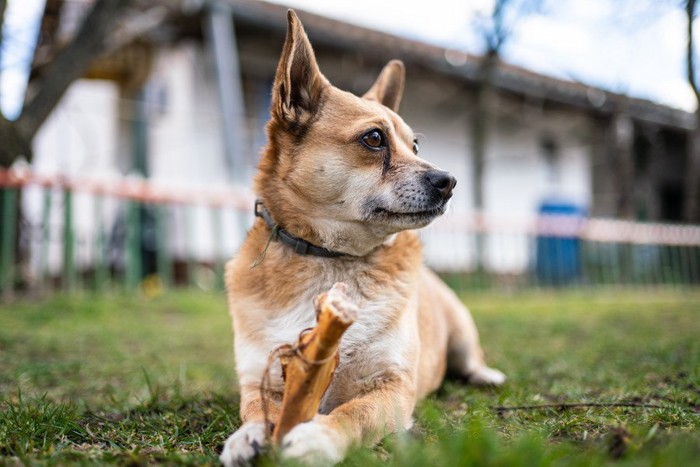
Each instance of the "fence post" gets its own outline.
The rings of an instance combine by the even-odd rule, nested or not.
[[[15,264],[15,236],[17,217],[17,197],[18,189],[14,188],[7,188],[3,190],[2,203],[2,218],[3,224],[1,244],[0,273],[0,291],[4,297],[12,294],[14,288]]]
[[[75,274],[74,241],[73,218],[73,194],[67,186],[64,191],[64,219],[63,242],[63,263],[64,287],[66,290],[71,291],[74,289],[76,281]]]
[[[53,192],[51,187],[45,187],[43,191],[43,205],[42,210],[41,233],[39,267],[39,285],[42,289],[46,287],[46,282],[49,275],[48,264],[48,260],[50,244],[50,224]]]
[[[665,286],[673,283],[672,264],[672,259],[670,250],[672,246],[666,245],[662,246],[661,263],[661,284]]]
[[[104,204],[103,196],[99,194],[95,194],[93,198],[94,202],[94,217],[97,225],[96,228],[97,230],[94,259],[94,284],[95,290],[99,292],[103,290],[107,283],[108,279],[108,268],[107,263],[108,259],[105,250],[105,236],[104,227],[103,208]]]
[[[217,206],[213,206],[213,218],[214,240],[214,254],[216,281],[216,287],[220,290],[224,289],[225,284],[224,277],[224,264],[223,241],[222,228],[223,230],[222,219],[222,208]]]
[[[697,286],[700,281],[700,262],[697,260],[700,255],[700,247],[696,246],[687,246],[688,255],[690,272],[689,278],[690,286]]]
[[[683,271],[682,250],[682,246],[674,245],[671,251],[675,253],[675,259],[672,258],[673,270],[674,284],[676,287],[680,287],[683,285],[684,277]]]
[[[157,247],[157,270],[163,289],[170,287],[173,282],[172,277],[173,270],[170,255],[170,248],[167,224],[167,214],[165,205],[158,205],[156,208],[156,225]]]
[[[128,204],[126,244],[125,253],[126,253],[125,264],[126,286],[128,291],[132,291],[137,289],[141,278],[141,259],[140,242],[141,238],[140,213],[140,203],[137,201],[129,201]]]
[[[197,213],[193,211],[197,208],[195,205],[186,204],[184,205],[185,213],[185,253],[187,256],[186,260],[187,282],[187,286],[190,287],[196,282],[195,271],[196,266],[194,241],[194,218]]]

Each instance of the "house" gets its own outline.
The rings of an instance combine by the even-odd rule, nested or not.
[[[249,185],[265,135],[271,85],[286,30],[286,7],[253,0],[229,0],[210,3],[208,8],[191,8],[191,2],[143,2],[143,8],[165,8],[164,19],[147,35],[95,63],[84,79],[74,84],[35,141],[35,171],[76,175],[137,173],[158,182],[190,187],[205,186]],[[573,82],[559,80],[500,62],[494,76],[495,97],[492,102],[485,159],[483,215],[517,219],[534,217],[545,200],[557,199],[595,217],[620,217],[658,221],[680,221],[687,135],[695,123],[690,113]],[[426,237],[428,262],[440,269],[462,269],[475,267],[474,241],[448,227],[473,215],[471,120],[473,116],[481,58],[298,11],[317,53],[321,70],[334,85],[360,95],[367,90],[383,65],[393,57],[405,61],[408,77],[400,114],[420,135],[421,155],[458,178],[452,209]],[[503,272],[522,272],[530,262],[527,239],[518,238],[502,243],[486,241],[485,266]],[[191,236],[208,239],[206,222],[191,222],[207,215],[196,210],[192,218],[178,214],[179,227],[200,229]],[[226,255],[236,250],[242,234],[234,215],[224,221],[234,236],[227,239]],[[202,260],[215,254],[208,242],[201,242],[192,253]],[[75,18],[86,3],[66,2],[63,7]],[[91,236],[89,221],[82,221],[83,236]],[[174,241],[173,249],[185,255],[184,246]],[[86,197],[83,208],[77,211],[91,212]],[[37,206],[36,195],[26,203]]]

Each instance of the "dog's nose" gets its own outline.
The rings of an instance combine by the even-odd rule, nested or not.
[[[426,173],[426,176],[430,184],[439,191],[443,198],[449,198],[451,195],[457,181],[449,172],[438,170],[431,170]]]

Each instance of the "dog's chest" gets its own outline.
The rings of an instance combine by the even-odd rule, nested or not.
[[[340,348],[340,363],[336,373],[336,380],[342,380],[348,391],[353,391],[354,381],[361,385],[390,368],[402,367],[406,359],[406,347],[415,342],[412,333],[415,329],[415,318],[411,312],[411,294],[389,284],[382,288],[372,287],[373,293],[368,294],[366,288],[354,281],[348,281],[349,295],[358,306],[358,317],[342,337]],[[267,357],[271,351],[283,344],[292,344],[298,341],[301,331],[315,326],[315,312],[313,306],[313,297],[330,288],[332,282],[320,281],[305,289],[294,302],[283,310],[271,310],[261,301],[246,308],[249,313],[256,316],[255,332],[247,336],[238,334],[235,340],[237,365],[240,379],[252,382],[262,376],[261,370],[267,366]],[[276,365],[272,367],[273,386],[281,388],[282,382]]]
[[[407,307],[407,297],[403,296],[390,286],[385,287],[381,291],[370,296],[363,296],[356,286],[350,285],[349,295],[358,307],[358,314],[356,319],[343,336],[341,343],[341,356],[356,358],[366,353],[374,353],[374,346],[383,346],[383,337],[400,327],[400,322]],[[312,305],[314,297],[331,286],[312,287],[301,295],[298,301],[287,310],[267,320],[268,341],[273,344],[283,339],[282,343],[291,343],[297,340],[301,331],[316,325],[314,306]]]

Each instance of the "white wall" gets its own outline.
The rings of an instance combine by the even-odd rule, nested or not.
[[[560,111],[541,112],[522,105],[521,109],[505,111],[504,105],[492,124],[488,139],[484,175],[484,215],[501,219],[526,220],[536,214],[542,201],[551,196],[588,208],[592,197],[591,169],[589,159],[591,147],[586,140],[591,131],[590,122],[579,114]],[[426,134],[421,140],[421,156],[453,173],[458,180],[452,203],[452,210],[422,233],[425,243],[426,260],[434,268],[448,270],[471,269],[476,265],[476,244],[474,238],[463,233],[464,220],[473,214],[471,183],[472,175],[468,101],[464,100],[464,110],[455,107],[455,101],[435,93],[435,100],[443,103],[433,106],[422,87],[409,84],[406,92],[422,92],[421,106],[408,106],[402,114],[416,132]],[[527,269],[531,260],[531,240],[524,236],[500,233],[486,236],[484,262],[488,270],[503,273],[520,273]],[[544,136],[556,142],[558,158],[556,163],[557,181],[552,180],[542,145]]]
[[[228,177],[224,160],[221,115],[218,105],[218,97],[211,64],[200,46],[185,43],[169,49],[160,49],[155,57],[153,72],[145,86],[149,172],[151,180],[155,183],[195,190],[201,189],[212,190],[229,188]],[[133,124],[135,106],[132,100],[121,98],[116,84],[107,81],[81,80],[73,84],[35,138],[33,169],[38,173],[98,180],[120,178],[131,164],[133,144],[128,136]],[[214,238],[215,219],[211,210],[202,206],[180,205],[170,210],[169,224],[171,251],[174,258],[187,259],[191,254],[199,261],[213,261],[217,253]],[[96,208],[101,208],[104,233],[108,238],[115,223],[125,222],[126,204],[107,197],[97,206],[92,195],[78,192],[74,197],[74,223],[76,239],[76,257],[79,265],[89,265],[93,262],[98,224]],[[53,192],[51,208],[51,240],[49,250],[49,271],[58,273],[62,260],[63,196]],[[230,257],[237,249],[250,222],[228,209],[223,211],[223,254]],[[44,190],[34,187],[24,191],[23,205],[29,219],[36,227],[41,224],[44,202]],[[42,268],[40,246],[41,232],[35,229],[32,250],[34,274]]]
[[[533,105],[502,101],[488,139],[485,173],[485,214],[494,216],[520,219],[534,216],[543,197],[555,194],[585,206],[591,201],[590,145],[586,142],[592,123],[579,113],[538,109]],[[171,48],[160,48],[156,55],[153,72],[145,88],[148,118],[148,147],[150,176],[156,182],[188,187],[224,188],[228,186],[222,134],[223,129],[213,65],[200,44],[182,43]],[[426,242],[427,262],[438,269],[463,269],[475,266],[474,238],[464,233],[464,220],[473,213],[471,182],[471,153],[469,129],[470,101],[462,86],[426,72],[422,74],[409,70],[401,114],[419,135],[420,155],[456,176],[458,181],[450,211],[422,234]],[[75,175],[115,174],[119,157],[130,159],[131,143],[121,138],[117,115],[129,119],[128,103],[120,102],[116,85],[97,81],[80,81],[73,85],[62,102],[38,135],[35,146],[37,171]],[[185,260],[191,253],[200,261],[214,260],[214,220],[207,209],[184,206],[173,210],[171,221],[171,248],[174,256]],[[485,264],[490,270],[507,273],[520,273],[529,265],[530,243],[524,236],[490,236],[486,243]],[[244,230],[252,221],[250,214],[241,217],[229,212],[224,217],[224,255],[231,256],[240,244]],[[89,198],[77,196],[75,209],[81,238],[87,238],[95,231],[91,226],[95,210]],[[558,183],[551,182],[541,142],[544,136],[552,137],[558,148]],[[25,199],[34,223],[42,216],[40,194],[29,190]],[[87,240],[78,255],[88,260],[91,241]],[[114,217],[115,205],[105,206],[110,222]],[[54,210],[54,222],[60,220],[60,210]],[[52,248],[54,264],[60,250]]]
[[[117,118],[118,90],[112,82],[93,80],[79,80],[70,86],[63,98],[39,131],[34,141],[34,153],[33,170],[42,175],[65,175],[71,177],[89,177],[95,179],[114,177],[118,173],[115,162],[118,123]],[[56,273],[62,263],[62,229],[64,212],[64,199],[62,194],[54,190],[47,192],[37,187],[30,187],[23,191],[23,212],[32,226],[32,265],[35,274],[43,267]],[[91,264],[94,253],[94,240],[98,225],[95,217],[101,214],[105,229],[110,229],[117,213],[117,204],[112,200],[107,199],[100,205],[96,205],[92,195],[78,191],[74,196],[73,209],[76,244],[75,249],[77,264]],[[50,205],[50,241],[48,245],[48,263],[42,264],[40,248],[41,232],[38,228],[41,224],[44,213],[44,193],[48,193]]]
[[[146,97],[150,111],[149,126],[149,166],[151,180],[157,183],[172,184],[192,189],[225,190],[231,186],[226,164],[223,142],[223,123],[213,65],[206,50],[198,43],[180,43],[177,47],[160,49],[154,64],[154,69],[146,87]],[[214,238],[215,220],[211,210],[203,206],[182,205],[174,209],[170,220],[172,233],[171,246],[174,257],[185,259],[192,255],[199,261],[214,261],[217,254]],[[227,257],[234,254],[243,238],[246,222],[228,208],[223,211],[222,225],[224,233],[223,252]]]

